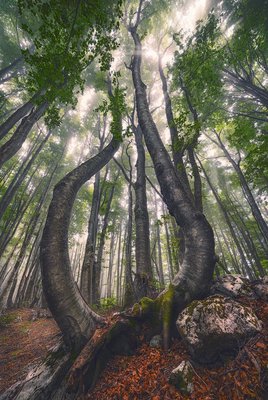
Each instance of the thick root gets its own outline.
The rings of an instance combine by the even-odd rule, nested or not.
[[[137,346],[138,324],[131,321],[124,321],[118,320],[112,327],[97,330],[90,340],[79,354],[74,353],[66,353],[62,344],[53,349],[45,361],[37,366],[31,371],[23,382],[18,382],[0,396],[0,400],[45,400],[49,399],[58,400],[65,400],[78,399],[81,394],[85,393],[94,386],[100,373],[106,365],[107,361],[114,355],[129,355],[134,354]]]

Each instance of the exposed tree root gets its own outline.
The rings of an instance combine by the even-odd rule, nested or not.
[[[28,375],[24,381],[17,383],[0,396],[0,400],[45,400],[49,399],[58,400],[77,399],[80,394],[84,393],[94,386],[100,373],[106,365],[107,361],[114,355],[129,355],[134,354],[137,346],[137,333],[138,325],[130,321],[124,321],[118,320],[111,327],[97,330],[93,336],[83,349],[78,356],[74,353],[66,353],[62,344],[53,349],[45,361],[34,368]]]

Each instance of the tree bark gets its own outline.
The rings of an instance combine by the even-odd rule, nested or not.
[[[100,300],[100,282],[102,262],[104,248],[105,242],[105,238],[108,226],[109,220],[109,216],[112,202],[115,188],[116,180],[117,182],[118,174],[114,182],[109,194],[104,217],[103,222],[102,229],[100,234],[99,245],[96,262],[94,263],[93,280],[93,300],[92,298],[93,304],[99,304]]]
[[[221,148],[229,162],[231,163],[237,174],[242,188],[249,205],[251,209],[253,215],[262,233],[265,240],[266,244],[268,244],[268,226],[263,218],[258,206],[250,189],[243,173],[240,166],[231,156],[229,152],[218,134],[216,133],[217,138],[219,142],[213,141],[215,143]]]
[[[142,141],[142,133],[139,126],[134,130],[137,149],[137,160],[136,164],[137,176],[134,186],[135,194],[135,205],[134,210],[135,218],[136,240],[135,252],[136,254],[136,273],[134,283],[135,292],[137,300],[139,300],[145,296],[150,296],[150,282],[153,278],[152,273],[151,258],[150,243],[149,220],[147,205],[146,185],[145,168],[145,153]]]
[[[85,251],[84,258],[82,266],[81,279],[81,291],[85,299],[89,304],[93,304],[93,270],[94,264],[96,243],[98,224],[98,217],[100,201],[100,172],[97,172],[95,178],[90,216],[88,223],[88,233]]]
[[[80,293],[77,286],[74,281],[71,270],[68,252],[68,230],[72,208],[77,192],[83,184],[100,170],[103,166],[107,164],[119,147],[119,140],[113,139],[99,154],[80,165],[63,178],[56,186],[53,193],[53,197],[50,205],[40,246],[40,256],[43,288],[47,303],[51,311],[63,334],[64,341],[68,348],[80,350],[86,342],[92,335],[96,328],[96,324],[102,320],[99,316],[90,309]]]
[[[0,140],[4,138],[7,134],[15,125],[15,124],[28,114],[34,107],[34,102],[38,96],[34,95],[31,99],[14,112],[0,127]]]
[[[135,89],[138,119],[143,133],[148,150],[151,156],[164,200],[168,207],[170,214],[174,216],[178,224],[182,227],[185,239],[185,252],[183,261],[179,272],[174,278],[173,283],[176,288],[176,294],[180,292],[178,303],[183,306],[194,298],[203,296],[207,293],[209,285],[211,281],[215,265],[214,242],[213,232],[203,213],[198,212],[189,199],[179,180],[168,153],[163,144],[156,126],[149,110],[146,92],[146,87],[141,78],[141,56],[142,52],[141,43],[135,27],[130,27],[129,29],[135,44],[135,50],[132,62],[132,76]]]
[[[0,151],[0,167],[7,161],[16,154],[21,147],[35,123],[40,119],[48,107],[48,103],[46,102],[39,106],[34,110],[27,116],[23,118],[20,124],[12,136],[5,144],[1,146]]]
[[[1,81],[5,80],[6,82],[6,75],[12,73],[15,68],[23,61],[23,57],[21,56],[22,57],[17,57],[14,61],[7,66],[1,69],[0,72],[0,83],[4,83]]]

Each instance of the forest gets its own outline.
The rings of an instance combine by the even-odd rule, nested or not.
[[[0,400],[184,400],[264,400],[268,398],[268,19],[268,0],[0,0]]]

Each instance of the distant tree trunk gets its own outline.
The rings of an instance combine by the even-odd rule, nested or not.
[[[95,330],[97,323],[102,320],[99,316],[90,309],[85,301],[81,296],[72,276],[68,251],[68,230],[72,208],[76,195],[81,186],[101,169],[112,157],[118,148],[119,144],[119,140],[113,139],[99,154],[80,165],[64,177],[55,187],[52,200],[49,208],[46,222],[40,246],[40,256],[43,287],[46,300],[51,311],[63,334],[64,340],[68,348],[80,350],[87,340],[91,337]]]
[[[37,99],[38,95],[34,95],[31,99],[19,108],[1,125],[0,126],[0,140],[2,140],[7,134],[15,125],[18,122],[24,117],[31,111],[32,111],[35,106],[35,105],[34,101]]]
[[[100,232],[99,244],[96,262],[94,263],[93,282],[93,298],[92,300],[93,304],[99,304],[100,300],[100,282],[102,262],[104,248],[105,242],[105,238],[107,231],[109,221],[110,211],[114,193],[116,182],[118,178],[118,174],[114,181],[109,194],[108,193],[108,197],[104,216],[101,233]]]
[[[173,260],[171,248],[170,237],[168,226],[166,219],[165,211],[164,208],[164,204],[162,208],[163,217],[164,229],[165,227],[166,241],[167,251],[168,259],[169,271],[169,275],[170,281],[172,281],[174,277],[174,273]]]
[[[194,201],[187,174],[183,161],[183,157],[185,149],[182,145],[179,140],[178,130],[175,122],[172,107],[172,105],[168,90],[167,80],[162,67],[161,57],[159,55],[158,62],[158,69],[162,84],[162,88],[164,96],[166,117],[170,133],[172,148],[172,152],[173,162],[176,168],[176,172],[179,178],[184,190],[187,194],[189,201]]]
[[[132,177],[130,180],[128,187],[128,210],[127,231],[125,249],[126,258],[125,263],[125,283],[124,306],[125,308],[130,306],[134,304],[135,298],[135,291],[133,279],[132,274],[132,240],[133,218],[133,206],[132,183]]]
[[[84,258],[82,266],[81,279],[81,291],[85,299],[89,304],[93,304],[93,271],[95,255],[96,244],[98,225],[98,217],[100,202],[100,172],[98,172],[95,177],[94,187],[90,215],[88,223],[88,233],[85,251]]]
[[[150,243],[149,220],[147,205],[146,185],[145,168],[145,153],[142,141],[142,133],[139,126],[134,130],[137,149],[137,160],[136,164],[137,176],[135,184],[134,182],[135,198],[135,205],[134,210],[135,218],[136,240],[135,252],[136,256],[136,272],[134,282],[134,288],[137,301],[138,300],[145,296],[150,296],[150,283],[153,277],[152,274],[151,260]]]
[[[49,104],[46,102],[39,106],[34,110],[32,110],[30,114],[22,119],[21,123],[15,131],[11,138],[4,144],[0,148],[0,167],[7,161],[16,154],[21,147],[35,123],[40,119],[47,109]]]
[[[51,131],[49,131],[45,137],[41,142],[37,148],[32,155],[30,160],[29,161],[23,169],[20,175],[15,176],[14,179],[2,198],[0,204],[0,219],[1,219],[3,215],[11,201],[18,188],[19,188],[26,176],[37,157],[39,155],[50,136],[51,135]]]
[[[268,91],[263,87],[261,87],[255,84],[249,74],[244,74],[243,72],[240,74],[235,71],[225,68],[223,68],[223,71],[227,74],[227,78],[230,83],[241,89],[247,94],[251,95],[252,96],[261,103],[264,107],[268,108]],[[255,75],[253,71],[251,71],[253,75]]]
[[[223,204],[217,192],[213,186],[211,181],[208,176],[204,168],[200,162],[200,165],[203,172],[207,182],[216,200],[218,205],[222,212],[229,229],[231,233],[233,239],[236,245],[244,267],[250,279],[254,279],[251,271],[248,265],[248,263],[243,250],[240,242],[235,231],[228,213]]]
[[[0,72],[0,83],[3,83],[3,80],[6,81],[6,75],[11,74],[14,72],[14,68],[15,70],[22,61],[23,61],[23,57],[21,56],[19,57],[18,57],[12,62],[7,66],[1,69]]]
[[[268,246],[268,226],[263,218],[259,208],[250,189],[243,173],[240,166],[240,163],[235,161],[231,156],[229,152],[224,144],[221,139],[219,134],[215,132],[216,136],[217,136],[218,142],[211,140],[215,143],[221,148],[229,162],[231,163],[236,172],[240,182],[243,191],[250,207],[253,215],[262,233],[266,243]]]
[[[117,258],[116,277],[116,300],[117,304],[120,304],[120,289],[119,291],[121,280],[120,281],[121,261],[121,253],[122,235],[122,223],[120,223],[119,227],[118,238],[119,236],[118,243],[118,249]]]
[[[111,298],[112,296],[112,290],[113,286],[112,279],[114,255],[116,247],[115,238],[115,231],[114,228],[111,234],[110,242],[109,259],[108,273],[107,280],[107,288],[106,295],[107,293],[107,298]],[[113,227],[115,222],[116,221],[113,221]]]

